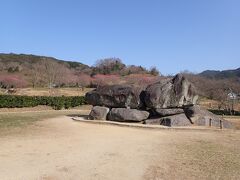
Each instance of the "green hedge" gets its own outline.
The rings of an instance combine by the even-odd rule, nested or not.
[[[64,108],[67,109],[71,107],[74,107],[79,106],[85,104],[85,100],[84,96],[72,96],[68,97],[64,96],[57,97],[41,96],[20,96],[4,95],[0,95],[0,108],[17,108],[28,107],[32,107],[40,105],[45,105],[50,106],[54,109],[59,110]]]
[[[232,115],[240,116],[240,111],[236,111],[232,112],[232,114],[228,111],[226,110],[220,110],[212,109],[208,109],[209,111],[217,115]]]

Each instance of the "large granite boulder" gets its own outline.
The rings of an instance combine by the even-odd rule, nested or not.
[[[149,114],[150,113],[146,111],[142,111],[135,109],[118,108],[112,108],[109,114],[107,119],[111,121],[128,122],[140,122],[148,118]]]
[[[98,106],[94,106],[91,111],[89,115],[89,119],[92,120],[106,120],[107,116],[107,115],[109,112],[109,108],[105,107]]]
[[[195,104],[198,97],[196,94],[195,89],[191,83],[183,76],[183,75],[179,74],[172,79],[165,79],[153,84],[148,86],[145,92],[145,98],[144,96],[145,103],[148,108],[155,108],[153,109],[162,108],[168,108],[181,107],[185,105],[190,105]]]
[[[185,108],[185,113],[188,118],[196,125],[203,126],[210,126],[220,127],[220,122],[222,122],[222,127],[225,128],[230,128],[230,129],[234,128],[233,124],[230,122],[218,116],[203,108],[197,105],[193,106],[190,106]]]
[[[162,109],[158,108],[154,111],[156,111],[156,113],[162,117],[167,116],[173,115],[180,114],[184,113],[184,110],[181,108],[174,108]]]
[[[136,87],[128,85],[108,85],[106,86],[98,87],[98,88],[86,94],[86,101],[90,104],[94,106],[104,106],[114,108],[131,108],[135,109],[141,108],[142,104],[141,99],[141,94],[142,90],[140,87]]]
[[[191,124],[190,120],[187,118],[185,114],[177,114],[179,115],[165,116],[167,117],[158,118],[148,119],[143,122],[146,124],[158,125],[171,126],[169,127],[176,126],[190,126]]]

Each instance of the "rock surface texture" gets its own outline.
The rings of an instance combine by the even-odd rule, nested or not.
[[[144,98],[146,106],[149,108],[170,108],[181,107],[187,105],[193,105],[195,104],[198,97],[196,93],[192,84],[183,76],[179,74],[172,79],[166,79],[151,85],[147,87],[146,91],[145,92],[145,98]]]
[[[99,87],[95,90],[87,93],[86,95],[86,99],[87,103],[92,105],[95,106],[104,106],[112,108],[140,108],[142,105],[141,99],[141,95],[142,89],[141,88],[128,85],[112,85],[110,86],[105,86]]]
[[[185,108],[185,113],[188,118],[195,124],[201,126],[213,126],[221,128],[220,127],[220,123],[222,122],[222,127],[225,128],[233,128],[233,126],[231,122],[227,121],[222,118],[221,118],[205,109],[197,105],[193,106]]]
[[[183,112],[185,111],[181,108],[177,108],[165,109],[159,109],[159,108],[155,110],[157,114],[160,114],[158,115],[165,117],[163,116],[168,116],[173,115],[185,113]]]
[[[158,82],[150,85],[145,88],[143,87],[128,85],[110,85],[99,87],[92,91],[86,94],[86,100],[88,104],[93,105],[92,111],[89,116],[89,119],[98,120],[104,120],[124,122],[143,122],[146,124],[151,124],[168,126],[172,127],[177,126],[190,126],[194,125],[201,126],[211,126],[219,128],[233,128],[233,125],[229,122],[196,105],[195,106],[198,96],[194,87],[183,75],[179,74],[174,77],[162,79]]]
[[[108,120],[114,121],[127,122],[132,122],[130,121],[136,122],[140,122],[148,118],[149,114],[150,113],[146,111],[142,111],[135,109],[118,108],[112,108],[108,116]]]
[[[171,126],[188,126],[192,125],[190,121],[186,116],[185,114],[178,114],[176,115],[168,116],[160,118],[156,118],[150,119],[145,120],[145,124],[161,125],[173,127]]]

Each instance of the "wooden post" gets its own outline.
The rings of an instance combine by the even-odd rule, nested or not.
[[[220,122],[220,129],[223,129],[223,123],[221,119]]]
[[[212,124],[212,119],[210,117],[209,121],[209,125],[211,128]]]

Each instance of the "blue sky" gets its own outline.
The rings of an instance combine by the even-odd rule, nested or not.
[[[57,58],[68,60],[75,60],[92,66],[96,60],[109,57],[117,57],[122,59],[124,63],[140,65],[147,67],[156,66],[164,74],[173,74],[184,70],[188,70],[194,72],[200,72],[207,69],[214,69],[218,70],[229,69],[240,67],[240,0],[117,0],[7,0],[1,0],[0,8],[0,52],[6,53],[11,52],[53,56]]]

